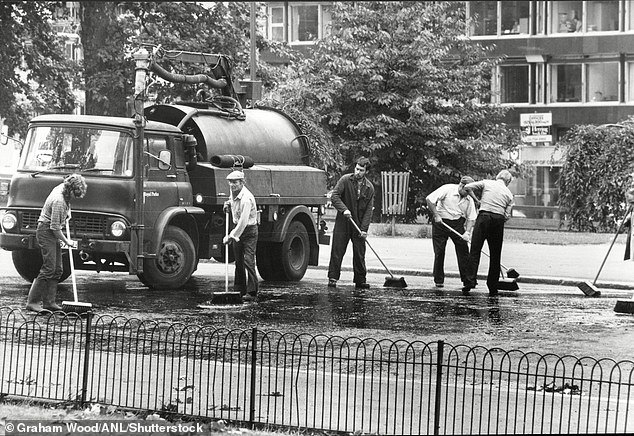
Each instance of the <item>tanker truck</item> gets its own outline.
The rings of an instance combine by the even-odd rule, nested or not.
[[[222,210],[230,192],[226,176],[236,168],[244,170],[246,184],[255,196],[258,207],[259,235],[256,257],[257,266],[262,279],[277,281],[299,281],[309,265],[318,265],[319,243],[328,244],[322,219],[327,192],[325,171],[308,166],[308,139],[292,119],[280,111],[269,108],[243,108],[239,101],[230,96],[232,84],[228,77],[204,77],[208,84],[223,89],[223,94],[208,101],[149,105],[144,103],[147,75],[155,71],[164,78],[189,83],[193,76],[173,77],[157,66],[151,55],[142,49],[136,56],[135,114],[132,118],[100,116],[51,114],[38,116],[31,120],[17,169],[11,181],[7,206],[0,210],[0,248],[11,251],[14,267],[25,280],[33,281],[43,261],[35,237],[38,218],[46,197],[68,174],[79,173],[86,178],[88,189],[85,198],[73,200],[70,224],[71,237],[79,243],[72,256],[76,270],[119,271],[135,275],[147,286],[158,289],[176,289],[183,286],[196,270],[200,260],[223,260],[225,247],[222,243],[227,216]],[[70,276],[70,261],[65,258],[63,280]]]

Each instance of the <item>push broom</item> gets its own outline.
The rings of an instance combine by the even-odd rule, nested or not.
[[[62,301],[62,310],[66,313],[75,313],[80,315],[92,311],[92,303],[78,302],[78,296],[74,264],[74,260],[72,252],[72,248],[69,244],[68,250],[71,274],[72,284],[73,289],[74,301]],[[66,231],[67,237],[70,241],[71,238],[69,226],[69,221],[67,218],[66,223]]]
[[[620,224],[617,230],[606,254],[592,283],[585,281],[578,284],[578,288],[587,296],[595,297],[599,297],[601,293],[596,287],[595,285],[608,257],[625,222],[627,217],[633,208],[631,204],[626,211],[624,218]]]
[[[381,263],[389,275],[385,280],[384,287],[406,288],[407,286],[404,277],[396,278],[385,264],[371,245],[367,239],[365,239],[365,242],[370,248]],[[349,217],[350,222],[351,222],[357,231],[361,234],[361,230],[351,217]]]
[[[229,247],[227,244],[225,247],[225,292],[213,292],[211,300],[207,303],[202,303],[196,306],[199,308],[210,308],[215,305],[226,304],[242,304],[243,302],[242,296],[240,292],[230,292],[228,288],[228,276],[229,254]],[[225,235],[229,236],[229,213],[226,211],[225,220]]]
[[[520,289],[515,279],[519,277],[520,274],[513,268],[508,268],[500,263],[501,268],[505,269],[507,278],[505,278],[501,270],[500,271],[501,278],[498,281],[498,289],[504,290],[514,291]],[[440,222],[449,230],[458,236],[462,238],[462,235],[443,221]],[[490,258],[490,255],[484,251],[481,251],[481,253]]]

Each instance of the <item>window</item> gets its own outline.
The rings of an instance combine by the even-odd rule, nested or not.
[[[565,64],[563,65],[552,65],[551,91],[552,93],[551,100],[555,102],[581,102],[582,82],[582,64]]]
[[[120,132],[82,127],[58,126],[38,126],[28,130],[25,148],[20,161],[20,169],[30,171],[60,172],[65,173],[74,172],[98,174],[102,176],[132,176],[133,140],[131,136]]]
[[[587,20],[586,29],[587,32],[602,31],[617,31],[619,28],[619,1],[587,1],[586,6],[586,22]]]
[[[469,17],[471,20],[471,36],[496,35],[497,33],[497,1],[470,1],[472,2],[467,2],[469,7]]]
[[[548,3],[551,5],[551,33],[565,33],[580,32],[582,29],[582,1],[553,1]]]
[[[292,35],[291,42],[299,42],[312,41],[319,38],[319,21],[318,16],[319,9],[318,5],[311,5],[307,6],[291,6],[291,15],[292,19],[291,28]]]
[[[528,65],[520,65],[516,66],[500,66],[500,103],[528,103],[529,80],[529,69]]]
[[[501,3],[501,13],[502,21],[501,19],[502,33],[503,35],[514,34],[529,34],[529,11],[530,9],[528,1],[505,1]]]
[[[284,7],[269,7],[269,38],[274,41],[279,41],[281,42],[285,40],[284,29]]]
[[[619,78],[618,76],[619,66],[618,62],[605,62],[601,63],[591,63],[586,65],[587,86],[586,91],[587,101],[591,102],[610,101],[618,101],[618,88]]]
[[[626,101],[630,102],[634,101],[634,62],[626,62],[626,72],[627,78],[626,85],[627,83],[626,90]]]

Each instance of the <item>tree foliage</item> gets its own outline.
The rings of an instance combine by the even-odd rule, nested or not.
[[[343,158],[341,170],[361,155],[369,156],[374,165],[371,174],[376,182],[380,170],[410,171],[409,219],[424,209],[424,197],[443,183],[456,182],[461,175],[468,174],[477,178],[488,177],[514,164],[503,159],[503,151],[515,149],[519,137],[501,122],[504,112],[501,107],[481,103],[490,101],[490,75],[495,62],[489,50],[466,39],[466,18],[461,2],[337,2],[332,9],[332,29],[330,35],[319,42],[311,56],[294,66],[302,78],[281,85],[282,100],[287,102],[297,96],[296,105],[309,104]]]
[[[60,5],[56,2],[0,2],[0,39],[2,43],[0,49],[0,116],[6,119],[10,134],[18,133],[24,135],[29,120],[34,114],[53,113],[67,113],[73,110],[75,103],[71,85],[76,73],[75,65],[64,57],[63,42],[51,28],[51,18],[58,10]]]
[[[133,53],[143,45],[153,47],[160,46],[168,50],[177,50],[228,55],[234,62],[234,78],[244,73],[249,53],[249,15],[248,2],[216,2],[203,4],[199,2],[81,2],[83,7],[82,22],[82,40],[86,41],[84,66],[86,79],[87,113],[108,115],[125,115],[125,98],[132,95],[134,72]],[[149,91],[157,96],[158,101],[167,101],[175,99],[193,99],[197,89],[191,85],[173,84],[158,80],[152,84]],[[163,58],[160,66],[182,74],[193,74],[208,73],[212,65],[199,65],[179,64]]]
[[[560,195],[558,205],[566,211],[565,217],[569,220],[569,229],[583,231],[614,231],[616,219],[622,219],[627,207],[624,198],[624,193],[633,181],[634,165],[634,157],[631,152],[634,147],[634,118],[630,118],[620,126],[604,126],[582,125],[574,126],[556,146],[562,150],[563,164],[559,181]]]

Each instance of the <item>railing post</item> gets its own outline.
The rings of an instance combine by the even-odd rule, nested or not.
[[[437,374],[436,377],[435,396],[434,417],[434,435],[439,435],[441,407],[441,396],[442,374],[443,353],[444,347],[444,341],[440,340],[438,342],[437,356],[436,369]]]
[[[252,350],[251,357],[251,363],[250,386],[250,398],[249,405],[250,409],[249,416],[249,421],[253,429],[254,427],[255,414],[256,382],[256,368],[257,358],[256,354],[257,350],[257,328],[252,328],[252,342],[251,346]]]
[[[89,366],[90,356],[91,336],[92,322],[93,312],[87,312],[86,333],[85,343],[84,350],[84,356],[83,369],[82,380],[81,395],[80,406],[83,407],[85,403],[86,399],[88,382]]]

